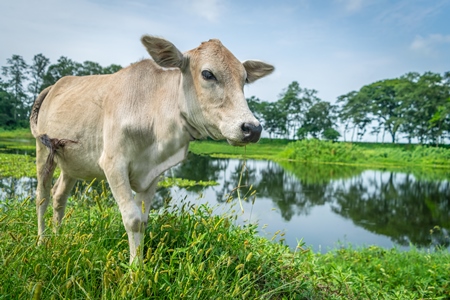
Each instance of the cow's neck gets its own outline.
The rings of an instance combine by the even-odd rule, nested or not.
[[[191,121],[191,114],[189,106],[192,106],[194,101],[195,101],[196,95],[192,77],[190,74],[182,74],[180,71],[180,77],[178,97],[178,104],[180,115],[180,119],[182,123],[183,129],[190,137],[190,141],[198,140],[205,138],[199,130],[197,130]]]

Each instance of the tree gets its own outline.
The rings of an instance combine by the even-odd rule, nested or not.
[[[260,112],[264,130],[266,130],[269,134],[270,139],[274,136],[282,137],[286,134],[287,130],[286,123],[287,125],[287,112],[281,107],[280,102],[269,102],[263,101],[260,105]]]
[[[255,97],[256,96],[251,96],[250,98],[246,98],[247,103],[250,110],[258,120],[262,123],[264,123],[263,121],[262,108],[260,99]]]
[[[7,92],[6,87],[7,85],[0,79],[0,127],[12,127],[17,123],[14,119],[14,107],[12,99],[14,97]]]
[[[28,72],[28,66],[22,57],[18,55],[13,55],[11,59],[7,59],[7,66],[2,66],[2,73],[8,80],[6,81],[7,87],[8,92],[12,95],[13,111],[13,117],[16,122],[20,119],[25,120],[29,117],[25,113],[27,98],[24,88],[24,84],[26,80],[28,80],[27,74]]]
[[[301,123],[301,126],[296,134],[300,138],[306,138],[308,134],[315,138],[319,138],[321,137],[326,139],[335,140],[341,135],[333,128],[335,124],[337,119],[336,110],[336,106],[331,105],[329,102],[319,101],[313,105],[306,113],[304,118]]]
[[[336,129],[332,128],[326,128],[322,134],[323,138],[330,141],[337,141],[341,135]]]
[[[102,74],[112,74],[117,72],[123,68],[119,65],[115,64],[112,64],[108,66],[103,68]]]
[[[418,83],[417,81],[422,104],[426,107],[423,107],[424,117],[428,119],[428,135],[429,141],[435,144],[439,144],[439,139],[443,139],[446,131],[446,120],[449,116],[448,103],[448,98],[450,98],[450,86],[443,76],[437,73],[427,72],[420,77]]]
[[[439,74],[427,72],[421,75],[417,73],[408,73],[402,77],[404,80],[397,90],[400,96],[405,114],[406,121],[402,126],[402,131],[406,133],[409,140],[415,137],[422,143],[429,141],[436,143],[448,133],[447,122],[449,115],[447,108],[448,104],[447,99],[450,98],[450,83],[446,72],[443,77]]]
[[[0,81],[0,127],[14,127],[18,125],[24,126],[28,124],[28,118],[32,103],[43,89],[53,84],[63,76],[73,75],[78,76],[100,74],[109,74],[114,73],[123,68],[115,63],[103,68],[98,62],[86,61],[82,64],[76,62],[66,57],[62,56],[58,59],[57,63],[50,65],[50,60],[42,54],[38,54],[33,57],[33,61],[31,65],[27,65],[23,58],[18,55],[13,55],[11,59],[7,59],[7,66],[1,67],[1,72],[4,76]],[[28,84],[26,90],[24,87],[26,83]]]
[[[301,121],[311,106],[320,101],[320,100],[316,95],[318,91],[311,89],[301,88],[297,81],[293,81],[280,95],[280,99],[278,100],[280,109],[286,112],[286,133],[290,136],[294,137],[297,133],[297,129],[301,125]]]
[[[103,67],[98,63],[90,61],[85,61],[80,67],[76,74],[76,75],[80,76],[93,75],[99,74],[103,74]]]
[[[56,81],[65,76],[74,75],[78,75],[81,73],[83,66],[79,63],[75,62],[72,60],[62,55],[58,60],[56,64],[50,65],[44,77],[42,89],[54,84]]]
[[[28,86],[28,92],[31,93],[31,97],[33,100],[36,99],[41,90],[44,81],[44,77],[48,67],[50,60],[42,54],[36,54],[33,59],[33,64],[29,68],[31,77],[31,81]]]
[[[402,104],[398,96],[396,86],[400,83],[401,79],[389,79],[376,82],[362,87],[358,93],[359,101],[365,103],[370,107],[370,111],[381,128],[382,128],[391,134],[393,144],[396,140],[396,135],[401,125],[404,121],[404,118],[402,108]]]
[[[352,141],[354,140],[354,136],[355,130],[358,137],[362,139],[362,137],[366,131],[366,127],[372,122],[370,115],[370,106],[360,97],[358,92],[352,90],[352,92],[339,96],[337,102],[343,104],[339,111],[339,117],[341,121],[345,124],[345,131],[347,131],[351,124],[353,125],[352,130],[353,129],[351,140]]]

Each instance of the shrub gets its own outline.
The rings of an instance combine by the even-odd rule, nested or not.
[[[315,139],[309,139],[294,142],[287,145],[284,151],[280,153],[280,157],[292,160],[312,162],[346,162],[350,163],[357,162],[362,162],[366,159],[364,153],[359,147],[349,143],[337,143],[329,141],[322,141]]]

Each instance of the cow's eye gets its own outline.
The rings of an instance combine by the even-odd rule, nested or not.
[[[203,70],[205,71],[202,71],[202,75],[203,79],[208,80],[217,80],[213,73],[207,70]]]

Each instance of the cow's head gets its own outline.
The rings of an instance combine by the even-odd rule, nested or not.
[[[251,83],[273,72],[273,66],[260,61],[250,60],[242,63],[227,49],[223,46],[219,40],[212,40],[203,43],[198,47],[183,54],[171,43],[163,39],[146,35],[141,38],[142,42],[156,63],[165,68],[180,68],[183,77],[182,88],[186,101],[181,104],[182,113],[188,124],[190,134],[195,138],[203,138],[208,136],[214,139],[226,139],[231,145],[243,145],[257,142],[261,136],[262,126],[249,109],[242,89],[246,83]]]

